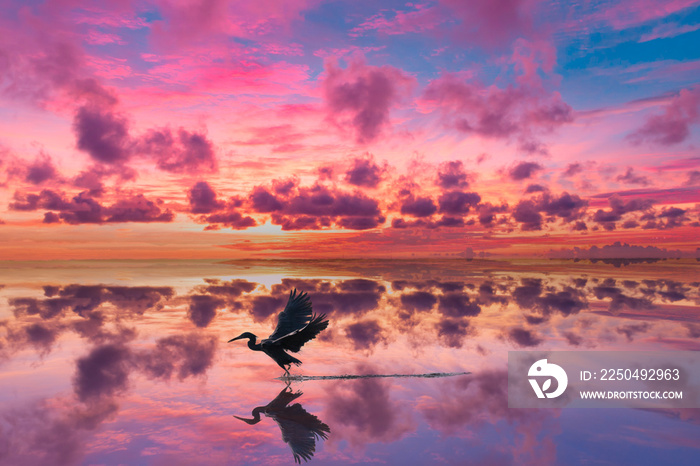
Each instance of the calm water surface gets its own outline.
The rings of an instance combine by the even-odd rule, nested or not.
[[[207,262],[189,261],[109,262],[0,263],[0,464],[295,464],[292,446],[312,464],[382,463],[402,464],[700,464],[700,410],[573,409],[519,410],[507,408],[507,355],[509,350],[700,350],[700,266],[693,260],[631,263],[463,261]],[[329,314],[331,326],[297,355],[305,363],[291,373],[315,376],[467,372],[471,374],[440,378],[373,378],[293,382],[289,387],[276,378],[283,372],[264,354],[250,351],[243,341],[225,343],[245,330],[266,338],[293,287],[309,292],[315,311]]]

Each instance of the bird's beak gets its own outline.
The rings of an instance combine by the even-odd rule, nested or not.
[[[228,341],[229,343],[240,339],[244,338],[243,336],[239,336],[237,337],[236,337]]]
[[[240,417],[234,415],[233,417],[234,417],[242,421],[248,423],[246,424],[253,425],[258,423],[260,419],[256,420],[257,419],[248,419]]]

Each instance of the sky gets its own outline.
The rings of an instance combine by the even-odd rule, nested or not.
[[[700,224],[700,46],[700,0],[629,1],[445,0],[425,3],[349,1],[97,1],[59,0],[47,2],[0,0],[0,259],[197,258],[313,258],[595,255],[604,248],[613,255],[695,255]]]

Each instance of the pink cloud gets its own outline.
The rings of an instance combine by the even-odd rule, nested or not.
[[[287,124],[256,127],[249,128],[250,138],[235,142],[238,144],[255,146],[260,145],[272,145],[274,152],[278,148],[292,144],[296,144],[302,141],[305,136],[295,125]]]
[[[100,45],[111,44],[113,43],[123,45],[125,43],[118,34],[106,33],[94,30],[90,30],[85,41],[93,45]]]
[[[691,170],[693,171],[688,172],[686,181],[682,184],[685,186],[700,186],[700,171],[696,170]]]
[[[132,10],[133,6],[130,1],[125,2],[120,2],[119,4],[109,3],[109,9],[96,7],[94,4],[88,7],[73,11],[69,16],[70,20],[78,24],[87,24],[93,26],[116,28],[141,29],[149,27],[149,23],[143,18],[136,16],[136,13]]]
[[[670,23],[668,24],[662,24],[656,27],[649,33],[643,35],[638,42],[645,42],[658,39],[675,37],[684,34],[700,29],[700,24],[689,25],[680,25],[677,23]]]
[[[83,30],[65,17],[67,10],[75,6],[52,2],[32,7],[17,5],[17,19],[0,23],[6,32],[0,42],[0,53],[4,58],[0,64],[0,71],[4,78],[0,92],[13,98],[24,99],[36,104],[47,107],[58,102],[58,106],[73,105],[76,99],[81,103],[88,101],[115,101],[114,96],[94,79],[87,66],[88,56],[82,46]]]
[[[347,68],[342,70],[334,60],[326,60],[326,78],[323,84],[329,118],[338,125],[351,127],[358,143],[367,143],[375,140],[390,123],[390,110],[411,92],[415,80],[399,69],[388,65],[377,67],[366,64],[363,58],[356,56],[351,59]]]
[[[581,163],[577,162],[573,163],[568,164],[562,176],[569,177],[573,176],[583,171],[584,169]]]
[[[227,35],[255,39],[271,37],[287,37],[292,24],[302,18],[303,11],[314,6],[318,0],[291,0],[287,2],[278,2],[274,0],[263,0],[256,2],[250,2],[243,0],[199,0],[184,2],[169,0],[157,0],[156,5],[163,19],[154,21],[151,27],[152,35],[155,44],[164,49],[179,49],[198,46],[206,40],[218,39],[221,43],[225,43]]]
[[[592,19],[600,20],[604,20],[610,24],[616,29],[623,29],[631,27],[656,19],[665,17],[687,8],[698,4],[697,0],[675,0],[665,1],[660,3],[654,0],[637,0],[632,2],[617,2],[609,8],[602,9],[592,15]]]
[[[530,77],[527,70],[519,86],[509,86],[503,89],[493,86],[486,87],[477,82],[464,82],[456,75],[446,74],[430,83],[425,90],[423,97],[424,101],[437,107],[447,125],[462,133],[472,133],[488,138],[496,138],[509,140],[514,138],[519,141],[521,149],[527,152],[540,152],[544,150],[535,138],[534,133],[551,131],[557,127],[573,121],[573,112],[570,106],[563,101],[557,92],[547,95],[540,86],[539,78]]]
[[[700,88],[683,89],[667,104],[663,113],[650,116],[642,127],[627,136],[633,144],[639,144],[648,141],[663,145],[673,145],[684,141],[689,137],[691,124],[696,124],[700,119]]]
[[[466,2],[458,0],[440,0],[461,23],[454,31],[456,39],[468,44],[472,44],[489,48],[497,48],[508,46],[515,39],[521,37],[527,38],[534,34],[533,13],[540,0],[477,0]]]
[[[104,181],[109,178],[115,178],[120,182],[131,181],[136,179],[138,173],[134,169],[126,165],[106,165],[96,164],[86,168],[74,177],[70,182],[73,187],[87,189],[90,195],[96,197],[102,196],[105,192]]]
[[[204,52],[191,55],[172,54],[167,56],[156,56],[151,59],[152,63],[144,84],[151,85],[155,79],[161,86],[169,90],[168,97],[184,91],[182,97],[191,99],[194,93],[219,93],[287,96],[290,91],[308,91],[309,67],[305,64],[296,64],[283,61],[271,61],[257,49],[225,44],[218,44],[214,42]]]
[[[381,12],[372,16],[351,31],[351,35],[358,35],[373,31],[384,35],[415,34],[431,34],[441,36],[449,35],[453,40],[461,45],[474,45],[490,49],[496,49],[506,47],[519,37],[530,38],[536,34],[533,22],[533,12],[540,0],[500,0],[496,1],[480,0],[465,2],[457,0],[441,0],[437,5],[409,4],[414,10],[394,10],[390,12]]]
[[[414,5],[415,11],[403,11],[393,10],[393,17],[387,18],[386,13],[379,13],[369,18],[352,30],[352,34],[357,35],[370,31],[375,31],[381,34],[394,35],[412,33],[424,33],[428,31],[432,31],[444,23],[451,21],[449,17],[445,13],[445,11],[437,7],[418,4]]]

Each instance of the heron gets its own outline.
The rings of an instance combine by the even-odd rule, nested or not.
[[[274,331],[267,339],[263,339],[260,343],[256,343],[257,336],[249,332],[245,332],[238,336],[228,341],[229,343],[240,339],[248,339],[248,346],[251,350],[263,352],[273,359],[285,372],[285,376],[289,377],[289,370],[292,364],[299,366],[302,362],[285,351],[299,352],[303,345],[317,336],[322,330],[326,329],[329,324],[325,314],[317,315],[312,313],[312,305],[307,293],[293,289],[290,293],[288,301],[285,307],[278,317],[278,322]]]
[[[301,396],[302,392],[298,391],[295,393],[287,386],[278,394],[276,398],[265,406],[255,407],[252,412],[253,419],[248,419],[237,416],[233,416],[251,426],[261,421],[261,413],[273,419],[278,425],[281,431],[283,441],[289,445],[294,456],[295,463],[301,463],[301,458],[308,462],[315,453],[316,440],[321,439],[327,440],[331,428],[316,416],[307,412],[299,402],[289,406],[289,404]]]

